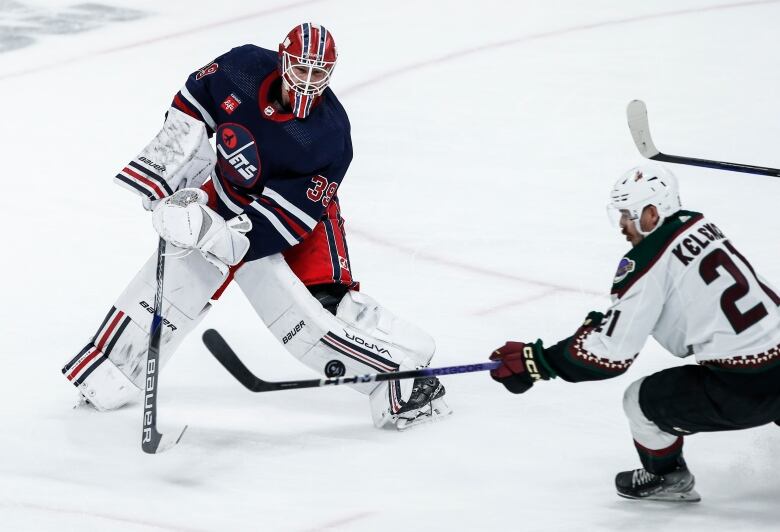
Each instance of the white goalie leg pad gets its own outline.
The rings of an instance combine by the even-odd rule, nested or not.
[[[678,436],[667,433],[663,431],[653,422],[646,417],[643,412],[639,403],[639,393],[644,377],[632,383],[626,390],[624,394],[623,403],[624,412],[628,418],[631,431],[634,441],[638,443],[647,449],[656,450],[666,449],[672,445],[677,441]]]
[[[92,339],[62,370],[67,379],[75,385],[86,399],[98,410],[111,410],[123,405],[139,395],[145,379],[145,361],[148,348],[156,285],[156,253],[146,263],[117,300]],[[163,319],[160,353],[160,365],[164,366],[185,336],[195,327],[210,309],[210,298],[224,281],[225,276],[198,253],[190,253],[180,258],[166,258],[162,315]]]
[[[399,318],[366,295],[352,291],[348,292],[340,302],[335,316],[322,307],[290,269],[280,253],[244,264],[235,275],[236,281],[264,323],[290,353],[314,370],[329,377],[390,372],[427,366],[435,350],[435,343],[427,333]],[[413,381],[392,381],[387,383],[350,384],[356,390],[372,396],[372,411],[375,421],[396,402],[395,408],[401,408],[397,401],[409,396]],[[394,393],[389,393],[388,388],[392,388]]]

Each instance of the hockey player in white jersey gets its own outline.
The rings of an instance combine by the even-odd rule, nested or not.
[[[752,428],[780,420],[780,298],[777,291],[759,275],[722,230],[699,213],[681,209],[676,178],[665,168],[647,164],[628,171],[613,187],[609,209],[632,248],[619,262],[612,288],[612,304],[606,313],[592,312],[574,335],[548,348],[541,342],[508,342],[489,357],[504,363],[490,375],[513,393],[524,393],[537,381],[558,377],[571,382],[606,379],[626,372],[650,335],[676,357],[693,356],[698,364],[671,368],[634,381],[625,392],[623,405],[643,468],[619,473],[615,481],[618,494],[626,498],[677,501],[699,501],[693,478],[682,457],[683,437],[694,433]]]

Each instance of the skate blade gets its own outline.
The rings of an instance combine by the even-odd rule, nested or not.
[[[664,502],[701,502],[701,496],[696,490],[692,489],[685,492],[675,492],[657,493],[652,495],[641,497],[632,496],[617,492],[618,495],[624,498],[634,500],[648,500]]]
[[[443,406],[434,406],[432,413],[425,413],[413,418],[399,418],[395,425],[396,429],[399,431],[409,430],[411,428],[426,424],[440,421],[450,416],[454,411],[444,403]]]

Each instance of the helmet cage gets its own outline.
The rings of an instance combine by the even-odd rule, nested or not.
[[[335,61],[314,60],[294,55],[286,51],[282,51],[281,64],[282,76],[289,89],[302,96],[319,96],[327,87],[336,63]]]

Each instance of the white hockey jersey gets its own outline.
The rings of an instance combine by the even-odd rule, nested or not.
[[[678,357],[694,356],[699,363],[730,369],[760,370],[780,361],[780,298],[777,291],[761,278],[721,231],[699,213],[681,210],[638,244],[620,261],[612,289],[612,304],[598,327],[585,325],[558,350],[556,366],[574,364],[597,374],[589,377],[577,371],[568,371],[568,381],[610,377],[625,371],[643,347],[648,336],[652,335],[662,346]]]

